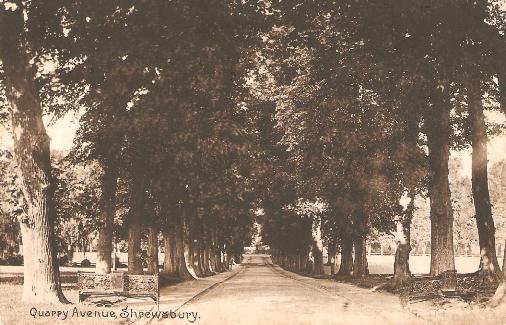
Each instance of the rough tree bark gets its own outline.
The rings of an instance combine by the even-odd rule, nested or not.
[[[102,191],[99,204],[101,224],[98,231],[97,257],[96,264],[96,268],[95,272],[99,274],[107,274],[111,272],[112,262],[113,238],[113,228],[116,209],[116,193],[118,174],[118,170],[112,158],[103,164],[103,173],[101,181],[101,187]]]
[[[197,277],[193,269],[190,264],[189,247],[187,230],[185,224],[184,217],[180,216],[175,227],[176,242],[178,255],[178,274],[179,278],[184,279],[196,279]]]
[[[209,250],[207,246],[208,245],[204,245],[203,250],[203,265],[204,271],[207,276],[213,275],[214,273],[212,269],[210,258]]]
[[[487,154],[487,143],[488,139],[486,131],[487,129],[483,110],[482,95],[479,79],[474,79],[469,84],[468,94],[469,106],[469,116],[471,128],[472,152],[472,186],[473,198],[475,209],[475,215],[478,232],[481,257],[479,271],[482,276],[489,281],[494,282],[499,281],[501,277],[501,273],[497,257],[495,243],[495,227],[493,218],[488,185]]]
[[[202,244],[203,264],[203,269],[205,274],[209,276],[215,274],[215,273],[211,264],[211,252],[209,236],[208,230],[207,232],[203,225],[202,228],[202,232],[203,236],[201,244]]]
[[[355,233],[353,237],[354,255],[353,276],[356,277],[364,276],[368,274],[368,268],[366,247],[367,221],[367,217],[362,211],[356,216],[355,223]]]
[[[157,225],[149,225],[148,228],[148,239],[147,266],[147,270],[148,274],[159,274],[158,264],[159,266],[158,253],[158,236],[159,230]]]
[[[24,28],[23,7],[21,1],[11,1],[17,5],[17,9],[9,10],[0,7],[0,58],[3,66],[7,99],[9,103],[12,126],[14,146],[14,153],[23,194],[26,214],[20,220],[20,226],[23,244],[24,270],[23,301],[34,303],[68,303],[61,290],[60,279],[55,242],[53,225],[55,216],[53,205],[53,183],[51,174],[50,153],[50,140],[46,132],[42,118],[42,111],[34,80],[35,69],[29,63],[30,59],[22,43]]]
[[[164,253],[165,251],[164,261],[163,274],[171,276],[177,276],[178,272],[178,258],[179,256],[177,250],[176,236],[175,235],[173,227],[172,229],[168,230],[164,232]]]
[[[142,170],[140,166],[136,166],[133,173],[131,188],[131,208],[128,220],[128,273],[135,275],[143,274],[141,245],[142,229],[141,221],[144,210],[146,197],[144,177],[141,171]]]
[[[339,276],[351,276],[353,269],[353,244],[351,236],[348,234],[342,233],[341,237],[341,262],[339,270],[337,274]]]
[[[199,247],[199,240],[195,241],[191,236],[189,241],[190,247],[191,265],[193,268],[195,273],[198,277],[202,277],[203,273],[200,262]]]
[[[210,275],[210,271],[208,267],[208,265],[206,265],[205,256],[205,251],[203,239],[201,239],[198,243],[198,255],[199,259],[198,264],[203,276],[208,276]]]
[[[441,90],[435,89],[432,94],[432,104],[425,117],[429,156],[430,180],[429,188],[431,229],[431,261],[430,274],[435,277],[446,271],[453,271],[455,267],[453,240],[453,213],[451,203],[451,194],[448,176],[449,172],[448,166],[450,143],[450,104],[448,100]]]
[[[356,277],[364,276],[368,274],[368,268],[366,252],[366,239],[365,235],[356,235],[353,240],[355,257],[354,260],[353,272],[353,276]]]

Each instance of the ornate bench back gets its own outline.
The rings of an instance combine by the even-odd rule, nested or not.
[[[86,291],[112,290],[111,283],[111,274],[104,274],[86,273],[78,272],[78,284],[79,290]]]
[[[159,289],[159,284],[158,275],[127,275],[127,291],[131,294],[157,294]]]
[[[159,279],[158,275],[130,275],[124,272],[105,274],[101,274],[78,272],[78,287],[80,291],[93,292],[93,291],[100,292],[108,291],[115,292],[126,292],[130,294],[144,294],[157,295],[159,291]]]

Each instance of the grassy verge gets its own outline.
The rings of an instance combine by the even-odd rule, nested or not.
[[[64,294],[73,304],[68,305],[46,304],[38,304],[34,305],[21,302],[22,285],[7,283],[0,283],[0,325],[49,324],[67,324],[71,325],[86,324],[98,324],[102,325],[115,324],[132,324],[130,320],[120,317],[121,308],[117,307],[96,307],[91,305],[75,304],[78,300],[78,291],[72,286],[68,286],[64,287]],[[110,315],[113,310],[116,317]]]

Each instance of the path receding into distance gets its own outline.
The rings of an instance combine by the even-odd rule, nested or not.
[[[506,325],[506,310],[486,310],[477,307],[471,308],[465,304],[458,307],[434,306],[429,302],[410,304],[406,307],[402,307],[398,296],[384,292],[376,292],[349,284],[327,279],[317,279],[306,277],[287,271],[272,263],[269,255],[246,255],[242,265],[235,266],[232,272],[221,273],[217,275],[162,288],[160,310],[165,311],[175,311],[180,315],[188,315],[180,319],[151,319],[147,323],[158,324],[251,325],[289,325],[308,324],[327,325],[416,325],[421,324],[454,325]],[[146,302],[138,305],[127,303],[131,308],[152,307],[152,303]],[[134,324],[145,324],[141,321]]]
[[[400,306],[398,297],[393,295],[377,293],[350,285],[328,280],[314,279],[301,276],[284,270],[273,264],[267,255],[246,255],[241,269],[229,279],[218,283],[209,289],[201,293],[180,308],[180,312],[198,312],[199,318],[195,323],[206,324],[320,324],[374,324],[378,325],[383,324],[428,324],[427,320],[421,318]]]

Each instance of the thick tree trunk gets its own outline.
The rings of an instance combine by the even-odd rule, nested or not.
[[[206,246],[204,250],[204,260],[206,268],[209,270],[209,275],[211,275],[216,274],[212,261],[212,252],[210,247],[208,246]]]
[[[478,232],[481,258],[479,270],[482,275],[490,281],[494,282],[500,280],[501,274],[496,253],[495,240],[495,229],[490,198],[488,185],[487,156],[487,128],[485,122],[480,84],[480,80],[473,80],[470,84],[468,93],[469,105],[469,116],[471,128],[472,150],[472,186],[473,198],[475,209],[475,214]]]
[[[202,244],[203,266],[204,273],[208,276],[215,274],[214,269],[211,262],[211,249],[212,241],[209,237],[209,233],[206,228],[202,224],[202,230],[203,237],[201,243]]]
[[[364,276],[368,274],[367,253],[366,239],[368,218],[363,211],[356,214],[354,221],[355,228],[353,237],[354,255],[353,277],[359,277]],[[362,211],[365,209],[362,207]]]
[[[237,264],[241,264],[242,262],[242,255],[243,255],[241,250],[234,252],[234,263]]]
[[[215,254],[216,254],[216,269],[218,273],[224,272],[223,260],[222,251],[221,247],[217,246]]]
[[[211,268],[214,273],[219,273],[217,259],[216,248],[215,250],[214,245],[213,245],[209,248],[209,252],[210,262]]]
[[[9,103],[12,126],[15,158],[17,165],[17,171],[21,180],[26,214],[20,220],[20,224],[23,246],[24,270],[23,301],[33,303],[68,303],[61,290],[60,279],[53,225],[55,216],[53,205],[53,183],[51,174],[50,153],[50,140],[46,132],[42,118],[42,111],[35,85],[34,76],[35,69],[30,65],[28,57],[22,43],[24,27],[23,8],[21,1],[11,1],[17,4],[17,9],[11,11],[0,9],[0,59],[3,64],[5,82],[6,96]]]
[[[199,250],[200,241],[198,240],[191,240],[190,242],[192,254],[192,265],[196,274],[199,277],[203,277],[204,273],[201,266],[200,259],[200,248]]]
[[[203,276],[209,276],[211,272],[210,273],[209,267],[210,266],[206,265],[205,254],[205,248],[203,239],[200,239],[198,243],[198,256],[199,260],[198,261],[199,267]]]
[[[128,273],[134,275],[143,274],[141,245],[142,229],[141,219],[144,211],[145,201],[145,185],[140,165],[133,171],[133,178],[131,188],[132,193],[131,202],[131,208],[128,223]]]
[[[337,275],[342,276],[351,276],[353,269],[353,245],[352,238],[348,235],[343,234],[341,237],[341,262],[339,270]]]
[[[394,275],[393,279],[394,283],[394,286],[401,286],[404,284],[409,282],[411,278],[411,274],[409,266],[409,257],[411,249],[410,240],[410,225],[406,223],[400,222],[398,226],[399,227],[400,237],[397,243],[397,249],[395,254],[394,269]]]
[[[163,273],[168,275],[175,276],[179,273],[178,267],[179,263],[178,261],[179,255],[177,248],[176,237],[174,227],[168,231],[164,232],[164,246],[165,256],[163,262]]]
[[[217,230],[214,230],[212,234],[212,260],[213,268],[215,272],[219,273],[223,272],[221,249],[219,245],[219,241],[218,234]]]
[[[150,225],[148,228],[148,241],[147,266],[147,270],[148,274],[159,274],[158,264],[159,266],[158,253],[158,236],[159,230],[156,225]]]
[[[142,227],[139,220],[131,220],[129,225],[128,234],[128,273],[134,275],[139,275],[143,274],[141,245]]]
[[[428,143],[430,176],[429,192],[430,202],[431,236],[431,261],[430,274],[435,277],[446,271],[451,271],[455,270],[455,264],[453,242],[453,213],[451,203],[451,197],[450,186],[448,176],[449,172],[448,167],[449,154],[450,116],[450,110],[449,103],[440,90],[433,90],[432,106],[425,119]]]
[[[353,270],[353,276],[356,277],[364,276],[368,274],[368,268],[366,252],[366,240],[365,235],[358,235],[360,236],[355,236],[353,241],[354,247],[354,252],[355,254]]]
[[[96,269],[95,272],[99,274],[107,274],[111,272],[113,243],[113,232],[114,220],[116,209],[116,192],[118,173],[117,168],[114,164],[114,162],[110,160],[104,164],[103,169],[104,169],[101,181],[101,185],[102,191],[99,204],[100,214],[100,219],[101,223],[99,227],[98,234]]]
[[[178,276],[182,279],[196,279],[197,277],[193,269],[190,264],[189,246],[187,230],[184,221],[183,217],[181,217],[176,228],[176,236],[177,250],[179,255],[178,260]]]
[[[173,228],[171,230],[164,232],[164,250],[165,252],[163,273],[170,276],[176,276],[178,273],[178,259],[179,255],[177,249],[176,237]]]

